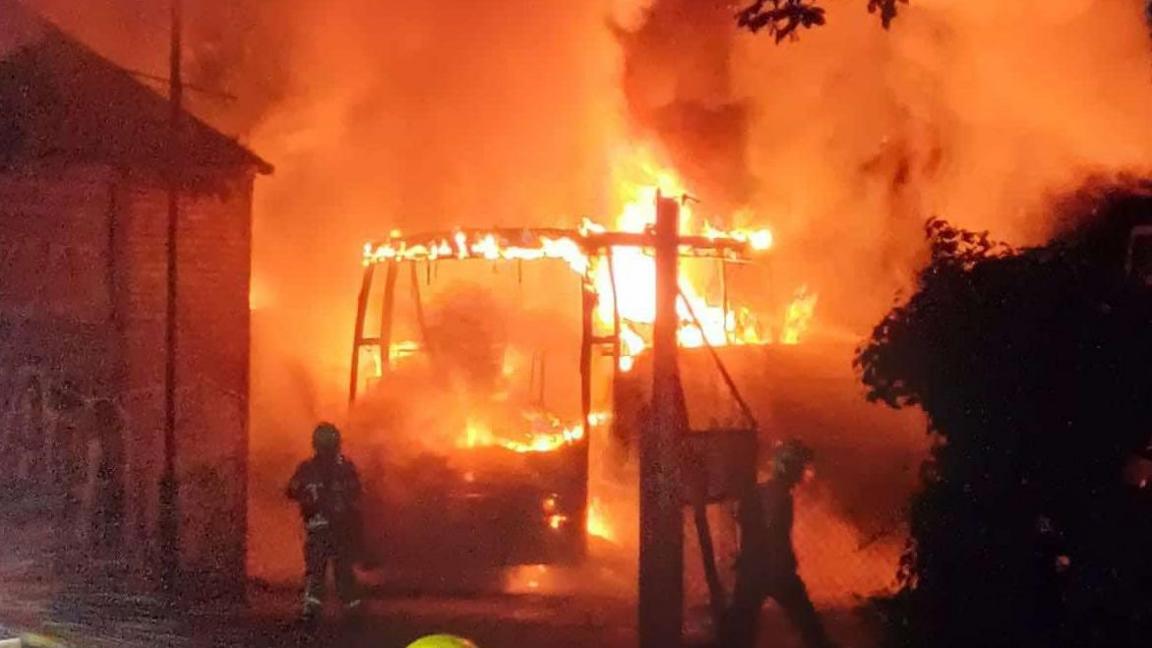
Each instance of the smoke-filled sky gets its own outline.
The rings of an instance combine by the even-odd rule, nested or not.
[[[1017,242],[1034,241],[1047,231],[1043,207],[1049,193],[1067,190],[1088,174],[1147,169],[1152,159],[1152,123],[1146,117],[1152,94],[1148,33],[1140,1],[966,2],[915,0],[887,34],[845,10],[833,15],[828,29],[804,35],[799,43],[775,49],[762,40],[742,39],[737,71],[740,89],[756,96],[749,154],[758,185],[756,209],[779,215],[780,238],[802,248],[836,250],[818,270],[833,271],[845,288],[842,302],[863,291],[884,299],[884,292],[853,284],[857,271],[885,286],[885,270],[903,274],[902,260],[924,217],[936,214]],[[836,278],[828,277],[820,286],[829,297]]]
[[[911,0],[888,32],[865,10],[866,0],[828,0],[829,25],[781,44],[733,29],[730,3],[719,0],[643,0],[413,2],[406,0],[203,0],[188,3],[190,81],[235,94],[234,103],[192,93],[196,112],[245,141],[277,167],[277,174],[257,183],[254,262],[253,446],[281,447],[283,430],[317,417],[341,417],[362,243],[391,231],[500,224],[573,225],[585,214],[609,223],[618,204],[619,162],[643,142],[683,176],[708,211],[741,207],[743,223],[774,227],[778,249],[773,272],[785,287],[806,283],[820,295],[817,323],[856,336],[865,335],[915,268],[924,219],[935,214],[1014,242],[1036,242],[1046,233],[1045,202],[1092,175],[1152,171],[1152,56],[1142,0],[1049,0],[1042,2]],[[64,27],[125,66],[164,74],[168,3],[154,0],[29,0]]]
[[[856,0],[829,1],[829,25],[777,46],[770,38],[735,32],[728,3],[717,0],[419,3],[370,0],[207,0],[188,4],[190,78],[238,96],[233,103],[193,93],[197,111],[249,143],[277,166],[277,175],[259,184],[255,260],[256,304],[282,313],[279,325],[331,347],[333,373],[339,373],[360,244],[391,229],[466,224],[568,224],[587,214],[611,221],[613,162],[638,141],[653,141],[707,205],[749,208],[754,220],[777,229],[784,276],[822,292],[822,310],[859,332],[877,315],[914,261],[920,222],[933,213],[1022,242],[1044,235],[1044,219],[1036,214],[1048,194],[1067,189],[1089,173],[1147,169],[1152,139],[1149,39],[1141,0],[1055,0],[1039,3],[913,1],[888,32]],[[132,67],[164,73],[167,4],[146,0],[35,0],[35,5],[108,55]]]

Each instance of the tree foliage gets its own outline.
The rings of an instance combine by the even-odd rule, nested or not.
[[[765,30],[774,37],[777,43],[790,36],[795,36],[799,28],[810,28],[824,25],[826,21],[825,10],[817,0],[754,0],[751,4],[740,10],[737,15],[738,25],[755,33]],[[884,28],[888,28],[897,14],[897,3],[905,3],[909,0],[869,0],[867,5],[869,13],[879,13]]]
[[[1126,278],[1125,264],[1131,227],[1152,220],[1152,195],[1147,184],[1127,183],[1083,192],[1065,204],[1069,225],[1046,246],[1018,250],[935,219],[926,224],[931,254],[914,293],[881,321],[856,358],[869,398],[896,407],[919,406],[926,412],[936,444],[910,515],[912,541],[901,572],[903,588],[884,608],[891,616],[894,646],[1146,646],[1152,612],[1152,507],[1148,491],[1124,483],[1124,465],[1152,438],[1152,290]]]

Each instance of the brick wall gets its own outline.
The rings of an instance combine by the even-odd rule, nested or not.
[[[182,201],[179,244],[177,404],[177,469],[180,486],[182,564],[217,585],[244,573],[246,526],[247,395],[248,387],[251,175],[230,182],[219,195],[186,198]],[[164,415],[167,196],[163,191],[126,184],[117,239],[122,266],[117,281],[126,363],[126,382],[134,396],[131,407],[140,419],[138,445],[151,448],[158,476]],[[154,528],[158,495],[154,479],[145,484],[149,525]]]
[[[107,321],[111,306],[108,266],[109,230],[112,203],[110,172],[105,167],[44,167],[17,173],[0,173],[0,283],[0,313],[25,319],[59,318],[89,323]]]
[[[33,437],[58,437],[74,427],[89,439],[90,415],[98,401],[114,402],[118,415],[116,443],[122,447],[125,505],[121,553],[137,565],[155,564],[158,490],[163,454],[165,351],[167,200],[164,191],[124,171],[99,166],[37,167],[17,173],[0,173],[0,461],[11,445],[33,459],[19,459],[25,473],[50,447]],[[245,172],[223,183],[214,195],[190,196],[183,201],[180,242],[178,397],[178,470],[181,511],[181,563],[220,590],[244,584],[248,377],[251,174]],[[81,401],[71,420],[36,404],[29,391],[49,392],[62,384]]]

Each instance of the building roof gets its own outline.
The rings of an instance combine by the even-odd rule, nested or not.
[[[144,85],[131,74],[74,39],[17,0],[0,0],[0,162],[8,163],[44,159],[106,163],[150,170],[163,169],[168,156],[170,108],[167,98]],[[186,112],[181,131],[182,159],[187,167],[202,169],[250,169],[266,174],[272,171],[271,165],[232,139]]]

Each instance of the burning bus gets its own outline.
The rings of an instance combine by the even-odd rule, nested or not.
[[[591,444],[624,442],[635,422],[617,420],[617,410],[634,412],[623,375],[631,372],[649,344],[654,313],[654,269],[648,228],[655,214],[639,216],[616,232],[586,221],[577,229],[523,228],[469,229],[414,235],[391,234],[386,240],[366,245],[355,327],[349,389],[354,437],[367,449],[366,474],[383,476],[371,487],[366,536],[377,554],[397,563],[428,565],[448,561],[458,568],[577,562],[587,553],[589,537],[610,535],[589,494]],[[681,237],[682,268],[679,343],[683,348],[793,341],[811,314],[814,298],[803,294],[785,309],[781,327],[766,327],[749,308],[733,307],[729,292],[736,276],[773,246],[770,231],[721,230],[704,225],[699,234]]]

